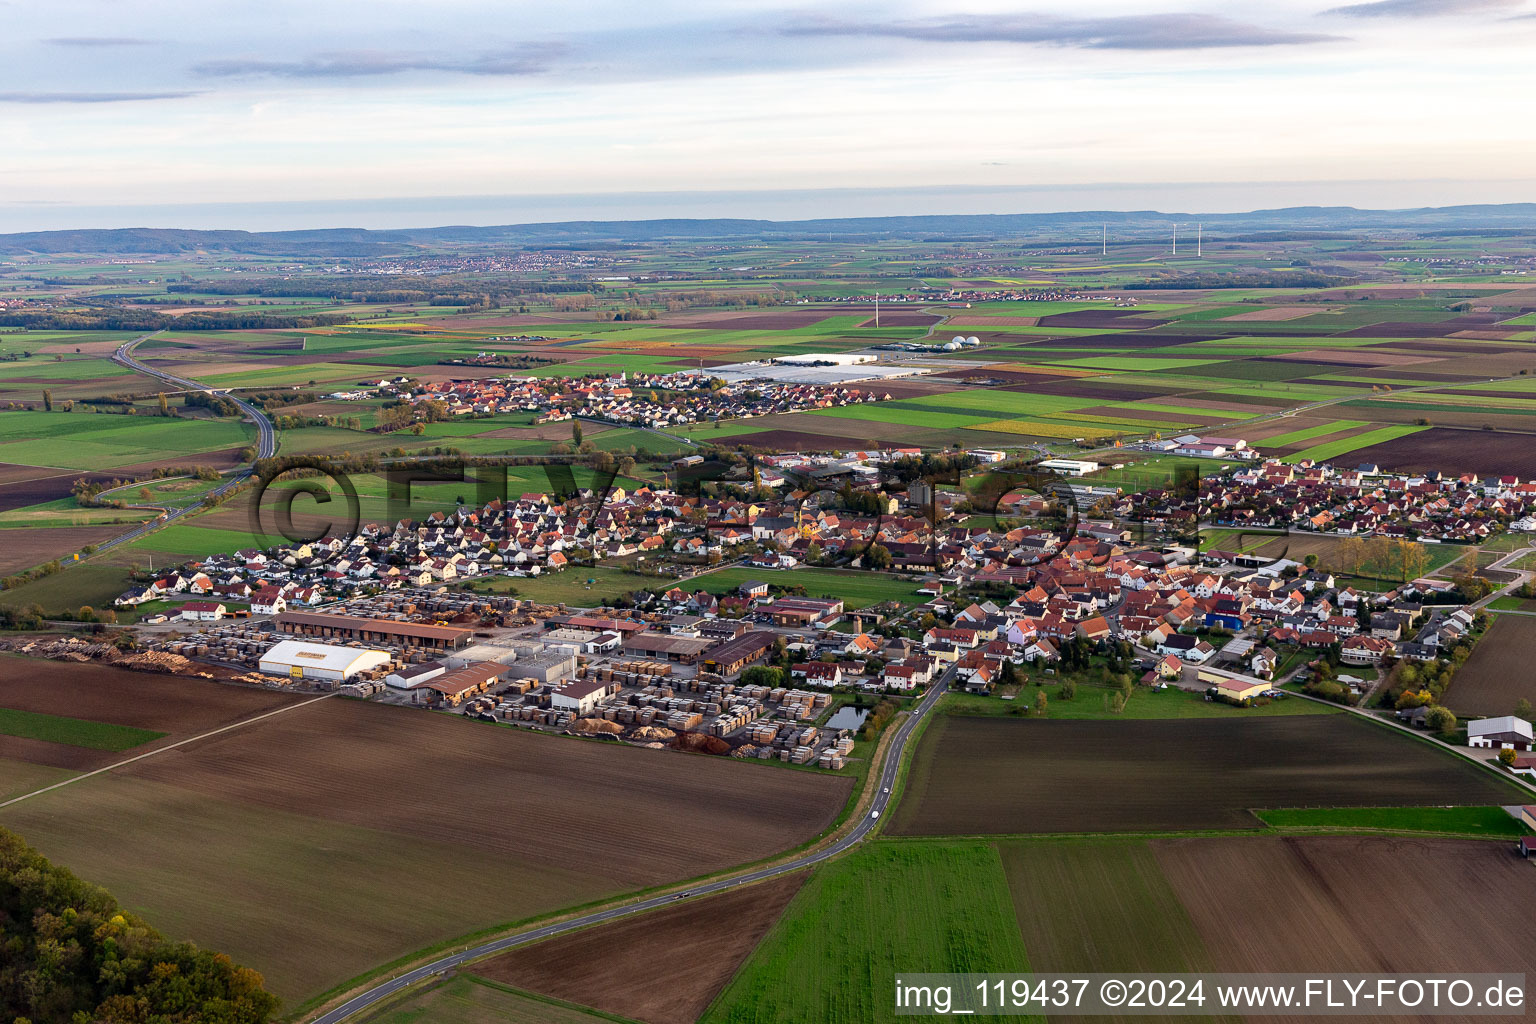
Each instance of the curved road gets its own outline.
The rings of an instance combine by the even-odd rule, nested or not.
[[[875,829],[889,805],[907,743],[920,720],[930,711],[947,688],[951,672],[947,672],[897,728],[886,755],[872,803],[847,834],[833,844],[784,863],[713,882],[703,883],[678,894],[666,894],[592,913],[487,942],[444,957],[379,984],[313,1020],[313,1024],[336,1024],[411,986],[468,963],[519,946],[616,919],[673,905],[682,895],[689,898],[707,896],[794,872],[830,859],[848,851]]]
[[[128,368],[176,386],[180,389],[220,395],[235,403],[256,426],[258,434],[256,457],[260,459],[275,456],[277,445],[275,430],[271,421],[262,410],[234,395],[223,392],[192,380],[165,373],[138,361],[132,354],[133,347],[160,332],[154,332],[121,344],[112,357],[113,361]],[[178,509],[166,509],[162,515],[127,532],[97,545],[97,550],[102,551],[133,541],[201,508],[200,502]],[[221,495],[240,484],[252,475],[253,469],[247,465],[208,493],[213,496]],[[81,563],[70,561],[62,563],[65,567]]]

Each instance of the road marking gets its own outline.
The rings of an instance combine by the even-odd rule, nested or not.
[[[244,727],[280,714],[306,707],[335,695],[331,693],[302,702],[278,708],[260,715],[169,744],[110,765],[87,772],[0,803],[0,809],[116,769],[176,748],[232,730]]]

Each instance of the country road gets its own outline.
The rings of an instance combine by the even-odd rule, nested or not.
[[[277,442],[274,425],[262,410],[238,397],[207,386],[195,381],[165,373],[139,361],[131,354],[135,346],[161,332],[153,332],[123,343],[113,355],[111,360],[123,366],[173,385],[180,389],[221,395],[236,404],[256,425],[258,436],[256,455],[258,459],[269,458],[276,454]],[[104,551],[138,539],[202,508],[198,502],[179,509],[165,508],[161,515],[122,534],[99,543],[96,552]],[[223,495],[249,478],[254,470],[246,465],[208,493],[214,497]],[[61,563],[64,568],[83,563],[71,561]]]
[[[674,905],[681,896],[692,898],[707,896],[778,877],[824,862],[849,850],[872,832],[888,809],[908,741],[924,717],[931,712],[948,686],[952,668],[898,725],[884,760],[872,802],[847,834],[831,845],[779,864],[721,880],[699,884],[680,894],[665,894],[584,915],[487,942],[444,957],[380,983],[314,1019],[312,1024],[337,1024],[406,989],[465,964],[517,947],[605,922]]]

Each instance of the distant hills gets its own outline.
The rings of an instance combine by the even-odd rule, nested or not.
[[[875,240],[978,241],[1010,238],[1064,244],[1096,242],[1102,224],[1121,239],[1158,237],[1167,232],[1170,222],[1205,224],[1210,239],[1270,240],[1356,235],[1363,232],[1391,230],[1432,234],[1524,232],[1536,230],[1536,203],[1387,210],[1363,210],[1350,207],[1297,207],[1226,214],[1143,211],[1094,211],[1030,214],[901,216],[783,221],[740,219],[666,219],[623,221],[576,221],[480,227],[450,226],[403,230],[345,228],[266,232],[148,228],[97,230],[86,229],[0,234],[0,254],[129,254],[162,255],[202,252],[305,257],[383,257],[428,248],[506,244],[525,247],[583,248],[674,240],[689,242],[760,240]]]

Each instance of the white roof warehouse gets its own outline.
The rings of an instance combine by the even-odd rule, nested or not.
[[[379,650],[338,646],[290,640],[285,640],[275,645],[260,658],[259,669],[264,673],[301,678],[337,682],[345,681],[358,674],[389,665],[390,657],[386,652]]]

